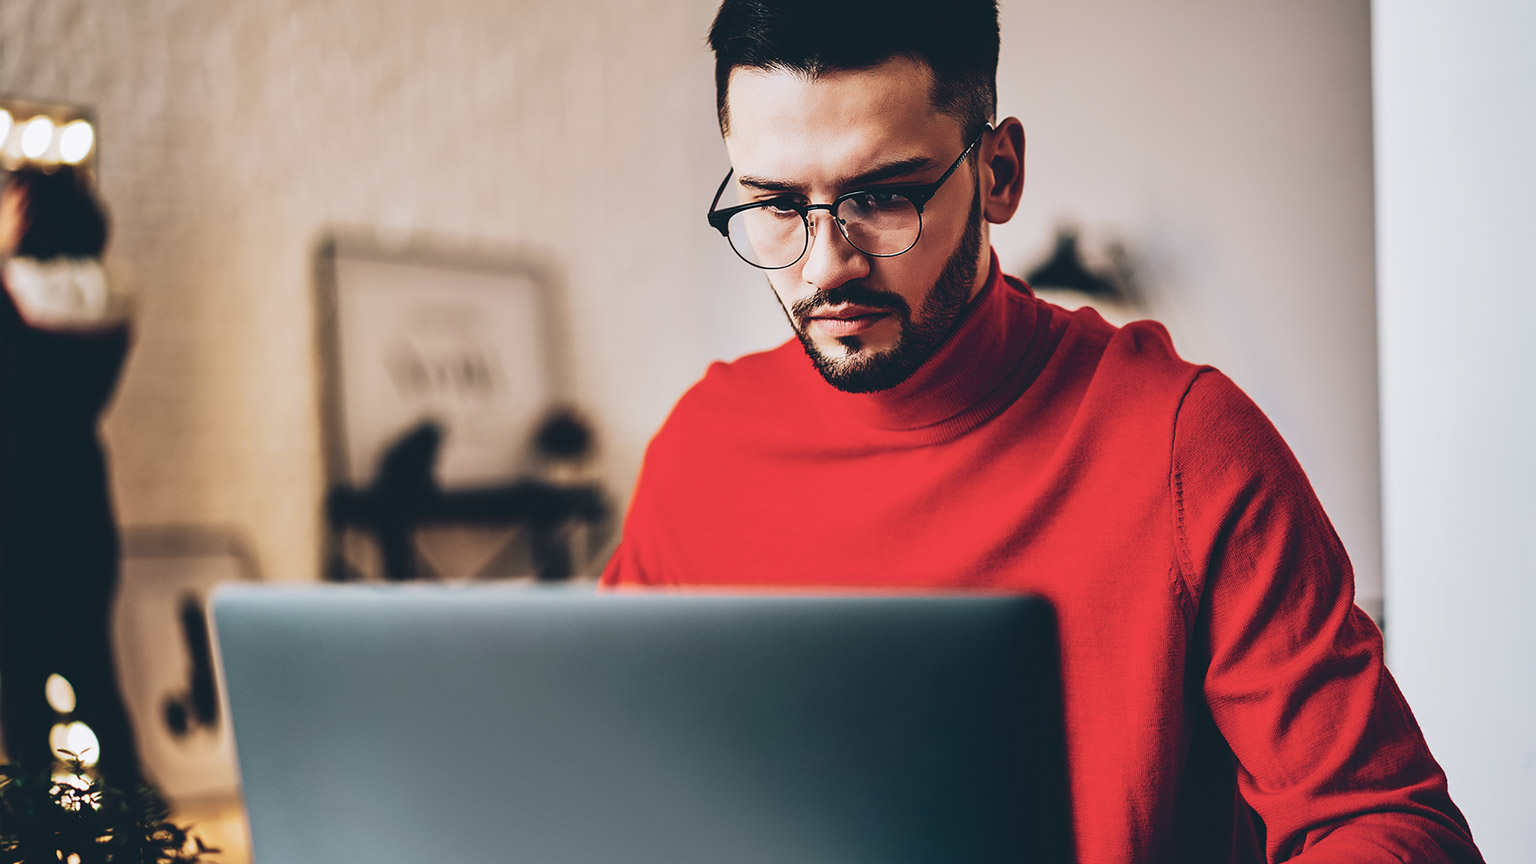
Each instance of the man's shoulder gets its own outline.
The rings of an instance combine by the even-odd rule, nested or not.
[[[1058,334],[1047,370],[1065,381],[1080,380],[1092,392],[1110,394],[1122,412],[1144,401],[1166,406],[1169,400],[1180,401],[1188,388],[1202,373],[1213,371],[1212,367],[1187,360],[1178,353],[1168,329],[1160,322],[1153,320],[1133,320],[1120,325],[1110,323],[1090,306],[1068,309],[1038,300],[1048,312],[1052,331]]]
[[[713,411],[762,410],[764,397],[782,398],[784,394],[794,388],[802,366],[808,362],[796,341],[791,339],[772,349],[747,354],[733,360],[712,362],[699,380],[686,391],[679,401],[677,409]]]
[[[715,361],[708,366],[701,378],[686,390],[676,403],[652,444],[671,441],[693,446],[700,438],[712,438],[767,421],[782,413],[801,391],[809,362],[797,342],[792,339],[772,349],[751,353],[731,361]]]

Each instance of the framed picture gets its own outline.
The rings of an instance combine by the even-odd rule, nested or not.
[[[528,475],[532,439],[541,419],[567,396],[563,328],[556,307],[554,270],[530,257],[497,257],[428,244],[392,249],[362,239],[332,238],[322,245],[318,257],[318,323],[323,374],[322,411],[331,499],[328,576],[338,579],[374,578],[390,563],[377,530],[336,517],[338,495],[362,502],[375,492],[409,489],[421,495],[452,495],[506,487]],[[518,561],[519,533],[517,526],[435,524],[409,530],[409,571],[446,578],[520,574],[530,565]]]
[[[205,614],[209,593],[220,583],[260,579],[255,559],[236,533],[213,526],[131,526],[123,530],[120,581],[114,615],[113,637],[118,677],[146,773],[177,806],[218,803],[236,798],[239,785],[232,738],[218,684],[210,632]]]

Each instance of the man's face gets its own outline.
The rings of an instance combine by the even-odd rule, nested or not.
[[[811,203],[828,203],[844,192],[936,181],[969,143],[958,120],[933,108],[930,99],[931,72],[924,64],[898,57],[867,70],[831,72],[812,79],[792,71],[739,68],[732,72],[728,94],[729,134],[725,137],[742,203],[792,193]],[[967,303],[983,282],[984,233],[975,171],[963,164],[923,209],[921,238],[911,250],[889,259],[869,256],[850,245],[825,211],[812,211],[813,239],[803,258],[786,269],[767,271],[769,281],[807,353],[830,384],[851,392],[883,390],[903,381],[944,342]]]

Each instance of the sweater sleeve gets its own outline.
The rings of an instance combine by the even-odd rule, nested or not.
[[[1384,662],[1381,635],[1371,620],[1354,605],[1353,572],[1341,544],[1295,458],[1263,413],[1226,377],[1211,369],[1196,376],[1180,408],[1175,430],[1171,481],[1181,574],[1196,609],[1192,649],[1205,653],[1203,692],[1211,714],[1235,757],[1240,793],[1261,821],[1268,861],[1345,862],[1481,862],[1465,819],[1448,796],[1446,780]]]
[[[600,590],[610,590],[646,586],[652,583],[644,563],[645,542],[639,538],[642,531],[637,525],[644,525],[646,518],[640,510],[640,496],[638,488],[624,522],[622,538],[605,567],[599,583]]]

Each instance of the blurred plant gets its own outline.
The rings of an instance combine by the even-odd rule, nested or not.
[[[169,820],[169,808],[154,789],[144,784],[128,793],[109,787],[93,776],[76,754],[65,752],[67,774],[56,775],[51,771],[27,775],[14,765],[0,763],[0,864],[214,864],[203,856],[220,853]]]

